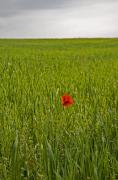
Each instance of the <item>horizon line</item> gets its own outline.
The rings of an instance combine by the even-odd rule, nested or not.
[[[17,39],[21,40],[19,39],[23,40],[28,39],[33,39],[31,40],[35,39],[33,40],[38,39],[43,39],[41,40],[45,39],[43,40],[48,39],[46,40],[50,39],[48,40],[53,39],[114,39],[112,38],[117,39],[118,37],[117,36],[115,37],[116,36],[104,37],[99,37],[95,36],[97,37],[50,37],[52,38],[48,37],[34,37],[36,38],[28,37],[0,37],[0,39],[7,39],[5,40],[9,39],[7,40],[11,39],[15,39],[13,40]]]

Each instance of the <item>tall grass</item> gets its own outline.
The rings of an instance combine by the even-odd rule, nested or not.
[[[0,180],[20,180],[24,179],[35,180],[106,180],[114,180],[118,179],[118,39],[93,39],[43,40],[14,40],[0,40]],[[70,94],[74,99],[74,105],[68,108],[63,108],[61,104],[61,96],[65,93]]]

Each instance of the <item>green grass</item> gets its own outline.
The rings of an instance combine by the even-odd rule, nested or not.
[[[118,179],[118,39],[89,39],[45,40],[7,40],[1,39],[0,42],[0,180],[89,180],[114,180]],[[70,108],[63,108],[61,104],[61,96],[66,93],[73,97],[74,103]]]

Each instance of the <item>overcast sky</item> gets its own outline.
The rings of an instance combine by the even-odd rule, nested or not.
[[[66,37],[64,38],[71,37],[118,37],[118,0],[0,0],[0,38],[61,38]]]

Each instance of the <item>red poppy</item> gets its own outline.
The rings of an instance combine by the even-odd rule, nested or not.
[[[66,107],[72,105],[74,102],[73,98],[69,95],[66,94],[62,96],[61,99],[62,105]]]

